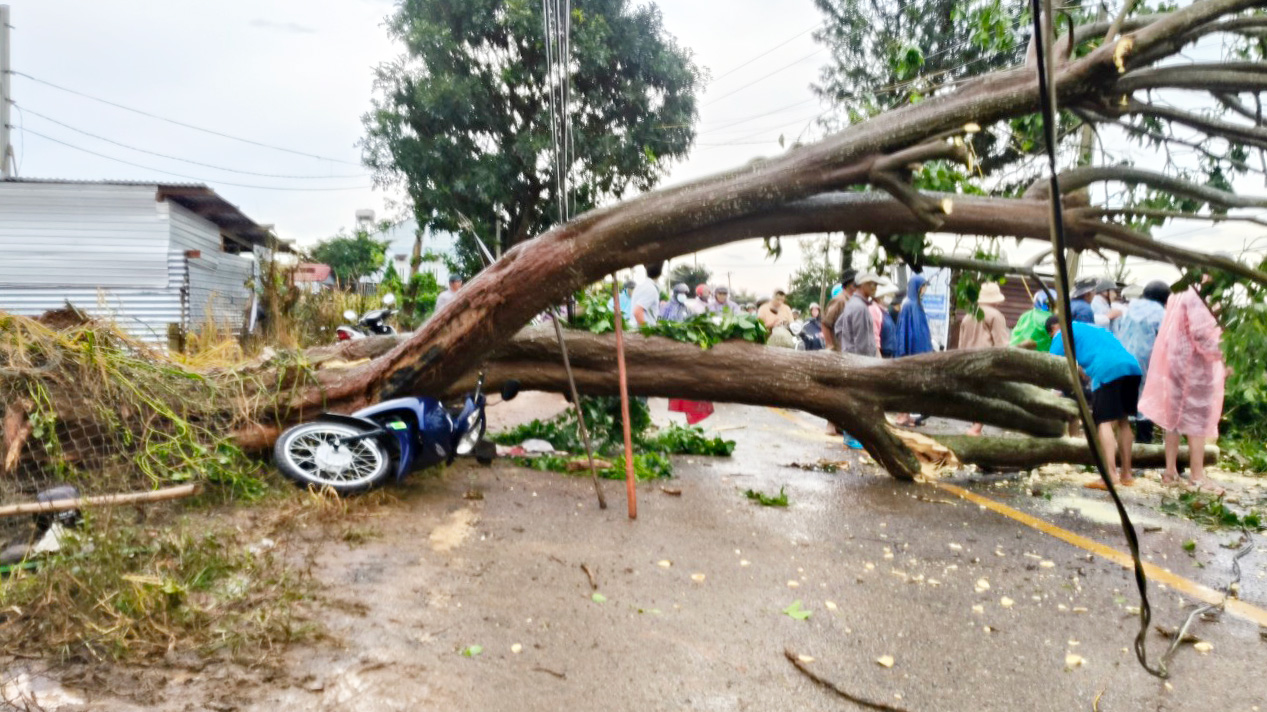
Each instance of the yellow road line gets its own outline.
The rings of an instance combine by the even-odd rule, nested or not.
[[[1133,562],[1129,554],[1075,533],[984,496],[949,483],[933,482],[936,487],[1010,518],[1029,527],[1129,569],[1133,569]],[[1144,570],[1150,579],[1205,603],[1218,604],[1224,601],[1224,595],[1218,591],[1147,562],[1143,562]],[[1225,610],[1229,613],[1267,627],[1267,610],[1237,599],[1226,599]],[[807,430],[811,430],[808,424],[782,408],[768,407],[771,411]]]
[[[976,493],[949,483],[935,482],[934,486],[980,505],[1044,533],[1129,569],[1134,568],[1130,555],[1088,538],[1075,533]],[[1218,604],[1224,600],[1223,594],[1208,587],[1147,562],[1143,562],[1144,569],[1150,579],[1164,584],[1175,590],[1209,604]],[[1254,622],[1261,626],[1267,626],[1267,611],[1238,599],[1227,599],[1225,606],[1227,612]]]

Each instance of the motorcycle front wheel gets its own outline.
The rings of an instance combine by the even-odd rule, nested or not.
[[[339,441],[349,436],[361,434],[364,430],[348,424],[318,421],[299,425],[284,432],[277,440],[274,450],[275,461],[282,474],[299,486],[322,488],[328,487],[341,495],[354,494],[372,489],[387,481],[392,458],[376,438],[366,438],[344,443]]]

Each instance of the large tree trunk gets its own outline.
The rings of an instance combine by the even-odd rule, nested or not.
[[[936,440],[954,452],[960,462],[998,469],[1030,469],[1046,463],[1064,463],[1078,465],[1094,465],[1093,458],[1087,441],[1075,438],[1020,438],[955,436],[935,436]],[[1132,452],[1133,467],[1160,467],[1165,465],[1164,445],[1136,444]],[[1207,445],[1205,451],[1207,461],[1217,461],[1219,450],[1215,445]],[[1179,462],[1187,462],[1189,450],[1186,445],[1180,448]]]
[[[989,74],[925,101],[895,109],[821,141],[711,177],[638,196],[621,204],[590,212],[514,248],[473,280],[416,333],[389,352],[355,368],[327,370],[271,414],[279,425],[330,406],[345,410],[398,394],[441,394],[495,351],[498,368],[512,358],[526,380],[555,380],[558,356],[547,348],[548,336],[510,337],[535,315],[587,285],[619,270],[746,238],[834,231],[888,234],[930,231],[1048,239],[1050,214],[1046,200],[922,194],[907,182],[912,165],[938,159],[971,162],[961,137],[1003,120],[1035,112],[1039,103],[1036,73],[1030,67]],[[945,354],[882,364],[829,360],[829,356],[777,354],[728,345],[688,358],[682,347],[632,343],[630,380],[641,392],[760,403],[786,396],[804,408],[843,422],[892,473],[910,475],[913,459],[876,416],[883,410],[916,410],[1000,424],[1046,436],[1067,406],[1036,388],[1063,382],[1058,363],[1011,351],[989,356]],[[1128,37],[1106,41],[1083,56],[1062,58],[1052,73],[1059,106],[1102,113],[1147,78],[1154,85],[1179,70],[1149,68],[1204,35],[1232,26],[1231,17],[1258,4],[1258,0],[1200,0],[1174,12],[1130,20]],[[1222,268],[1267,284],[1267,276],[1231,261],[1165,246],[1085,208],[1066,209],[1070,244],[1077,249],[1108,247],[1121,253]],[[612,390],[610,342],[578,342],[580,378],[589,389]],[[1147,182],[1148,176],[1117,173],[1082,179]],[[710,360],[731,364],[737,373],[704,372],[700,363]],[[1086,25],[1078,36],[1097,36],[1108,28]],[[662,358],[683,366],[671,378]],[[773,364],[786,373],[755,377]],[[1050,377],[1038,384],[1027,371],[1031,368]],[[870,185],[873,193],[849,190]]]

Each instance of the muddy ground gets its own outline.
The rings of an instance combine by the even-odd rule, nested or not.
[[[785,658],[785,649],[812,659],[805,666],[855,695],[910,710],[1267,710],[1267,643],[1255,621],[1228,613],[1193,630],[1213,648],[1204,654],[1184,645],[1174,660],[1169,685],[1144,672],[1131,653],[1138,601],[1127,569],[934,486],[896,483],[827,436],[825,423],[807,415],[763,408],[722,406],[706,424],[740,443],[733,458],[676,458],[677,478],[639,486],[639,519],[627,518],[623,483],[604,481],[609,509],[598,510],[589,480],[514,467],[459,465],[439,477],[413,478],[348,536],[346,527],[295,533],[296,539],[317,542],[313,572],[323,586],[312,612],[323,621],[328,637],[292,646],[250,666],[168,659],[148,668],[52,670],[45,679],[24,678],[22,690],[38,690],[46,709],[271,710],[808,710],[862,709],[814,684]],[[1061,471],[1032,481],[964,474],[957,483],[1085,537],[1125,550],[1105,495],[1081,490],[1081,472]],[[1195,583],[1217,588],[1230,577],[1230,532],[1207,533],[1190,522],[1155,511],[1160,490],[1147,484],[1128,493],[1148,559]],[[1243,599],[1257,610],[1267,609],[1267,551],[1261,541],[1244,562]],[[1195,600],[1156,583],[1151,587],[1156,623],[1178,626]],[[750,487],[773,495],[784,486],[790,498],[788,509],[758,507],[741,494]],[[557,402],[529,393],[502,421],[557,408]],[[834,474],[788,467],[822,458],[852,463]],[[1236,481],[1244,497],[1262,496],[1258,481]],[[1159,656],[1167,641],[1151,632],[1149,657]],[[810,617],[800,620],[783,612],[797,600]]]

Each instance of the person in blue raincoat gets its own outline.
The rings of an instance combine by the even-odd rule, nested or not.
[[[922,303],[921,297],[927,286],[927,279],[921,274],[915,274],[907,285],[907,297],[903,302],[897,325],[897,345],[896,356],[901,357],[930,352],[934,350],[927,316]]]

